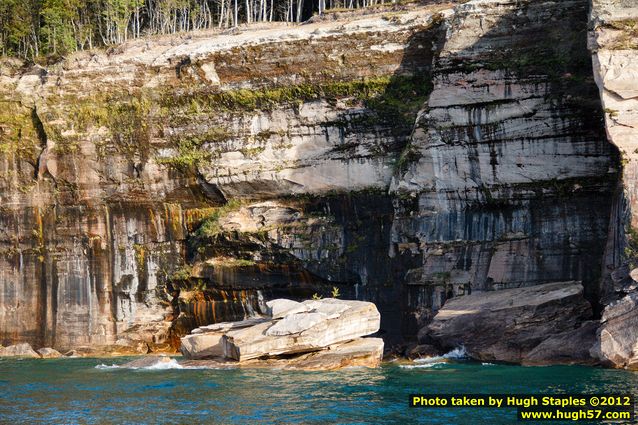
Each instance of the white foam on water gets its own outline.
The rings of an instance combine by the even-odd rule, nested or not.
[[[461,360],[466,359],[469,357],[464,347],[461,346],[441,356],[437,356],[425,358],[415,359],[413,363],[435,363],[440,362],[443,360]]]
[[[183,369],[184,367],[178,363],[175,359],[170,359],[170,361],[166,362],[158,362],[149,366],[141,368],[139,369],[150,370],[160,370],[179,369]]]
[[[486,362],[482,362],[484,363],[480,363],[484,366],[493,366],[496,364]]]
[[[112,369],[116,369],[121,367],[119,366],[114,364],[110,365],[101,364],[96,366],[95,365],[95,369],[107,369],[105,370]]]
[[[443,355],[442,357],[446,359],[466,359],[469,357],[466,350],[464,346],[461,346]]]
[[[430,368],[443,364],[447,364],[447,362],[441,361],[437,361],[439,362],[434,362],[422,364],[410,365],[400,365],[400,368],[410,369],[425,368]]]
[[[101,364],[94,367],[97,369],[105,370],[120,369],[145,370],[158,370],[181,369],[185,369],[185,367],[181,365],[174,359],[170,359],[170,361],[166,362],[157,362],[148,366],[140,367],[132,367],[124,365],[117,365],[113,364],[109,366],[110,365]]]

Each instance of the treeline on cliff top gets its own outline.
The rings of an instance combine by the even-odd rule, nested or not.
[[[328,9],[351,9],[395,2],[392,0],[0,0],[0,42],[2,55],[19,57],[28,60],[35,60],[49,56],[60,56],[74,51],[115,44],[150,34],[172,34],[180,32],[204,29],[233,27],[245,23],[273,21],[298,22],[307,19],[315,13],[321,14]]]

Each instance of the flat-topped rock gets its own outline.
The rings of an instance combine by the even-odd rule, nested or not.
[[[267,303],[271,319],[257,317],[235,322],[220,323],[200,327],[192,334],[182,338],[180,350],[187,360],[185,364],[199,367],[222,368],[241,366],[269,366],[285,368],[314,369],[333,369],[349,366],[377,367],[383,355],[383,340],[376,338],[361,338],[379,331],[380,315],[375,305],[369,302],[333,299],[310,300],[299,302],[283,299],[277,299]]]
[[[325,300],[329,303],[339,304],[349,307],[337,317],[319,321],[311,327],[299,326],[301,330],[297,333],[288,334],[281,331],[282,335],[269,335],[268,330],[276,324],[272,322],[267,322],[247,328],[229,331],[222,339],[224,357],[242,361],[260,357],[316,351],[334,344],[351,340],[372,334],[378,331],[380,326],[380,315],[376,307],[373,303],[359,301]],[[288,330],[293,330],[292,324]],[[304,320],[300,315],[299,320]]]

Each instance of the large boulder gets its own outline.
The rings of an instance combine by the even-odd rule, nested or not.
[[[60,357],[63,355],[61,353],[54,349],[49,347],[38,349],[37,352],[43,359],[56,358]]]
[[[335,299],[323,299],[320,303],[333,304],[349,307],[338,314],[326,315],[317,311],[311,311],[304,314],[313,317],[305,317],[303,313],[295,313],[292,321],[286,317],[282,320],[283,326],[276,322],[266,322],[251,327],[228,331],[222,339],[224,357],[241,361],[267,356],[272,356],[321,350],[326,347],[372,334],[378,331],[380,326],[380,315],[375,305],[369,302],[355,301],[347,301]],[[272,328],[276,328],[276,332],[268,332]],[[299,321],[303,326],[297,325]]]
[[[608,365],[619,368],[638,369],[638,293],[633,293],[626,296],[614,304],[607,306],[603,313],[597,341],[591,351],[592,356],[598,359],[602,362]]]
[[[18,344],[5,347],[0,349],[0,357],[12,357],[35,358],[40,358],[40,355],[32,349],[32,347],[27,343],[22,343]]]
[[[553,336],[577,329],[581,324],[592,316],[591,306],[583,296],[583,286],[577,282],[561,282],[545,284],[522,288],[477,293],[448,300],[428,327],[428,335],[434,343],[444,349],[450,350],[463,345],[471,357],[484,361],[499,361],[520,363],[539,345]],[[570,334],[564,334],[561,340],[567,347],[560,356],[568,355],[569,347],[575,350],[581,349],[568,341]],[[555,359],[548,358],[538,351],[535,358],[544,363],[553,363]]]

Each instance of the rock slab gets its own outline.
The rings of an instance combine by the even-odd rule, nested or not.
[[[268,329],[279,324],[268,322],[247,328],[230,331],[223,336],[222,341],[224,357],[240,361],[269,356],[317,351],[334,344],[355,339],[372,334],[378,331],[380,326],[380,315],[376,307],[373,303],[358,301],[345,301],[334,299],[327,299],[321,301],[330,304],[338,304],[347,305],[348,309],[342,312],[338,317],[323,320],[296,333],[285,334],[284,329],[278,329],[278,335],[268,335]],[[290,330],[297,330],[292,328],[292,322]]]
[[[536,348],[551,337],[577,329],[581,324],[592,316],[591,305],[583,298],[583,286],[577,282],[559,282],[521,288],[478,293],[449,300],[438,313],[428,327],[428,336],[441,348],[448,350],[463,346],[471,357],[484,361],[498,361],[521,363]],[[563,351],[561,355],[564,363],[565,357],[574,358],[574,363],[581,354],[574,353],[579,349],[572,346],[575,352]],[[540,348],[533,354],[547,363],[552,363],[554,359],[543,358]],[[563,334],[562,342],[569,345]]]

